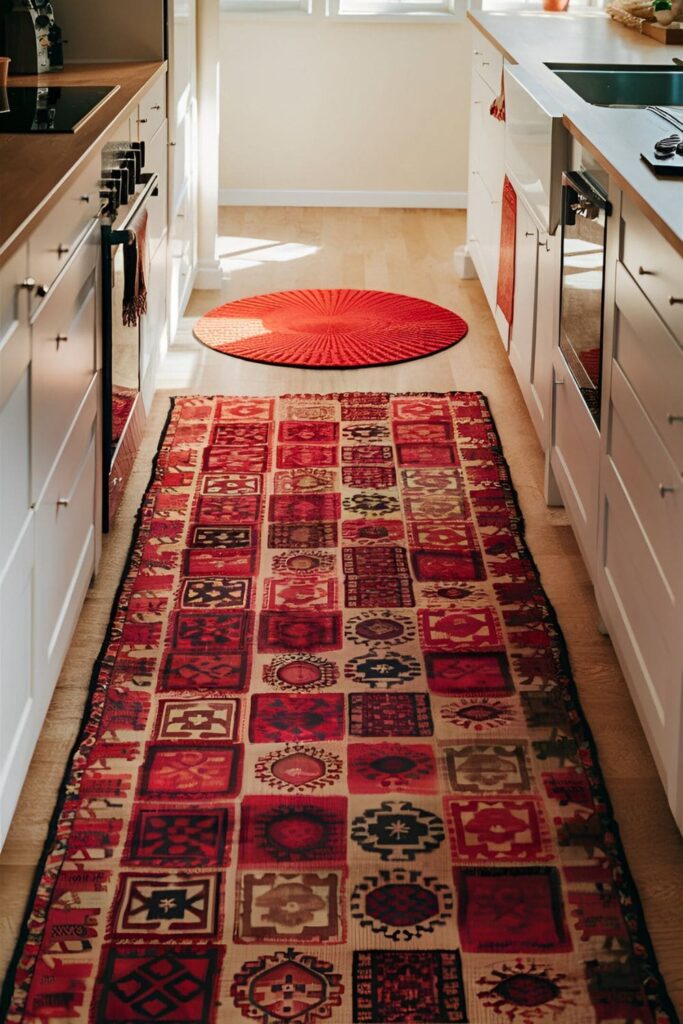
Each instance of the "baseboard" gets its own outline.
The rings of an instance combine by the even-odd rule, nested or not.
[[[467,192],[430,192],[303,190],[233,189],[221,189],[219,193],[220,206],[280,206],[303,207],[349,207],[463,209],[467,208]]]

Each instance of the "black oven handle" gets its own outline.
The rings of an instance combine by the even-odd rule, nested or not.
[[[112,275],[113,249],[120,244],[127,244],[131,238],[128,226],[150,198],[159,194],[159,179],[157,173],[147,173],[142,176],[143,187],[128,210],[121,225],[114,229],[111,224],[104,223],[101,228],[102,250],[102,282],[101,291],[102,313],[102,431],[103,442],[102,465],[103,500],[102,505],[103,531],[108,533],[109,527],[108,487],[109,473],[113,454],[111,442],[112,416],[112,406],[111,402],[113,369],[112,365],[113,319]]]

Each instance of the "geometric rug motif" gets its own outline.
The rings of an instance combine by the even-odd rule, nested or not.
[[[130,556],[92,682],[80,736],[70,761],[0,1008],[0,1021],[19,1024],[675,1024],[676,1019],[660,978],[558,625],[525,542],[521,516],[486,400],[479,394],[352,393],[271,398],[183,397],[175,401],[137,521]]]

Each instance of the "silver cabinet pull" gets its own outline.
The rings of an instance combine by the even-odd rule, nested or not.
[[[148,119],[146,118],[138,118],[137,121],[138,124],[144,124],[148,123]]]
[[[668,423],[672,426],[674,423],[683,422],[683,415],[679,415],[668,413],[666,418]]]
[[[71,248],[62,244],[58,244],[57,253],[60,257],[69,253]]]
[[[670,305],[683,304],[683,297],[679,297],[671,296],[669,298],[669,303]]]
[[[547,237],[544,242],[539,240],[537,244],[539,248],[543,248],[548,252],[550,251],[548,241]]]
[[[151,107],[151,110],[157,111],[161,110],[161,106],[160,104],[156,104]]]
[[[61,498],[56,501],[56,503],[57,507],[61,507],[65,508],[69,506],[70,502],[68,498]]]
[[[31,291],[36,287],[36,283],[34,279],[30,277],[28,277],[21,283],[20,288]]]
[[[638,270],[638,274],[641,276],[649,275],[652,276],[657,276],[655,271],[645,269],[643,266],[639,266]]]
[[[525,231],[525,237],[534,237],[536,234],[536,232]]]
[[[658,487],[659,494],[661,498],[665,498],[668,494],[672,494],[676,492],[676,488],[672,486],[668,486],[660,483]]]
[[[91,197],[89,194],[82,194],[80,197],[80,201],[89,205]]]
[[[67,335],[57,334],[56,339],[57,349],[59,349],[60,344],[65,343],[69,340]]]

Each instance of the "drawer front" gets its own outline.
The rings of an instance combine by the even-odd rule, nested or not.
[[[29,272],[43,291],[49,289],[57,276],[64,268],[73,254],[81,237],[97,218],[99,209],[99,189],[97,184],[101,174],[101,164],[99,154],[69,187],[58,203],[31,235],[29,241]],[[41,295],[36,291],[33,300],[34,310],[40,301]]]
[[[0,571],[0,849],[3,844],[27,772],[42,719],[36,713],[33,688],[34,679],[31,629],[34,592],[33,579],[34,532],[32,519],[25,530],[9,564]]]
[[[602,538],[598,588],[610,627],[610,633],[630,684],[632,694],[667,789],[671,790],[679,716],[678,709],[681,664],[680,621],[653,557],[650,546],[618,477],[607,463],[602,500]]]
[[[94,567],[96,490],[97,408],[97,381],[94,381],[84,404],[49,480],[35,514],[36,544],[35,660],[37,673],[36,682],[41,698],[49,700],[64,659]]]
[[[618,263],[616,281],[617,317],[614,358],[635,392],[678,468],[683,471],[683,352],[622,264]]]
[[[140,102],[138,109],[137,124],[137,137],[139,141],[150,142],[166,118],[166,76],[162,75],[151,87]]]
[[[683,259],[647,220],[630,198],[624,194],[622,203],[623,233],[623,262],[664,321],[672,331],[679,344],[683,347]],[[672,304],[671,299],[678,300]]]
[[[27,314],[21,298],[23,291],[21,284],[26,280],[28,272],[27,259],[27,249],[25,245],[0,268],[0,357],[6,341],[9,335],[14,333],[22,316]],[[3,387],[4,372],[0,367],[0,389]],[[0,402],[2,401],[2,391],[0,390]]]
[[[153,257],[165,235],[168,221],[167,204],[167,182],[168,178],[166,170],[167,149],[167,125],[165,121],[152,140],[146,147],[146,170],[157,173],[159,177],[158,195],[150,197],[147,206],[149,218],[148,225],[148,240],[150,257]]]
[[[32,492],[34,501],[38,499],[57,455],[92,381],[96,365],[96,290],[98,275],[94,260],[98,250],[93,237],[82,246],[64,277],[41,309],[33,324],[32,396]]]
[[[561,353],[556,349],[553,358],[554,375],[551,465],[567,509],[586,564],[593,578],[596,560],[600,437],[598,430]]]
[[[5,564],[30,513],[31,498],[30,477],[30,371],[27,364],[13,390],[0,409],[0,573]],[[0,373],[3,367],[0,359]]]
[[[652,560],[672,603],[680,601],[683,584],[683,481],[649,421],[632,389],[618,365],[613,365],[607,436],[607,455],[629,501],[649,546]]]
[[[491,116],[489,112],[490,105],[495,97],[494,91],[476,75],[472,76],[472,91],[473,105],[479,109],[479,136],[476,155],[471,162],[471,167],[479,172],[493,200],[499,200],[502,194],[504,174],[504,161],[505,131],[503,123]]]
[[[481,176],[476,172],[470,175],[470,188],[468,198],[468,240],[472,245],[475,262],[481,283],[491,308],[495,308],[499,254],[501,205],[492,199]]]
[[[497,95],[500,91],[503,66],[503,56],[479,31],[474,30],[472,44],[472,58],[473,68]]]

